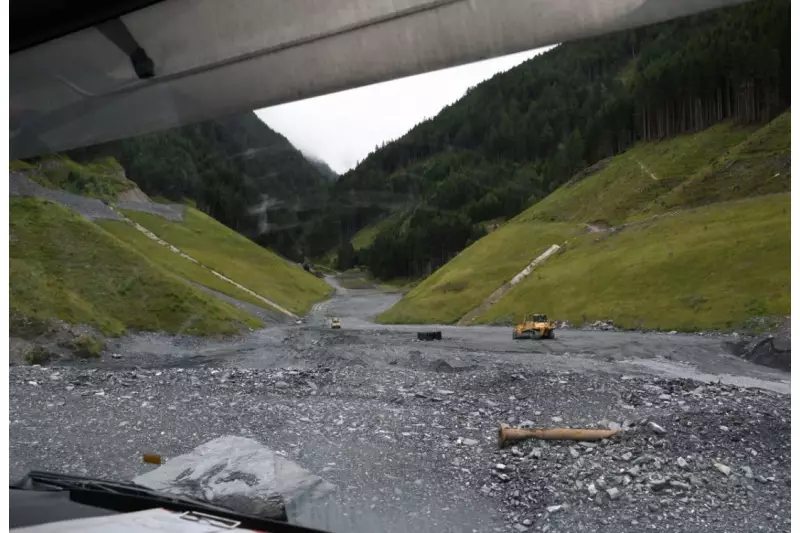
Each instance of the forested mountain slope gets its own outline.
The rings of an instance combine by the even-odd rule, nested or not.
[[[575,175],[569,182],[486,237],[471,245],[409,292],[399,303],[378,318],[384,322],[423,323],[452,323],[460,320],[554,243],[562,247],[561,252],[546,261],[489,308],[480,312],[473,323],[510,323],[528,312],[546,312],[577,324],[595,320],[613,319],[622,327],[690,330],[741,327],[752,320],[787,315],[790,309],[790,229],[791,149],[790,112],[785,113],[761,128],[734,125],[730,120],[703,131],[660,141],[642,141],[629,150]]]
[[[790,3],[786,0],[757,0],[739,6],[648,27],[561,45],[471,89],[464,97],[398,139],[381,147],[334,183],[326,207],[307,227],[303,245],[313,255],[321,256],[344,243],[363,228],[396,212],[391,223],[383,224],[371,247],[357,253],[352,260],[366,264],[377,277],[425,276],[485,233],[485,221],[512,217],[558,188],[578,171],[620,153],[637,142],[660,139],[704,129],[726,120],[738,125],[763,124],[788,107],[790,82]]]
[[[109,143],[71,152],[70,157],[82,162],[93,160],[98,156],[112,156],[120,162],[127,174],[148,195],[178,202],[189,200],[201,210],[231,228],[298,261],[302,260],[302,252],[297,246],[304,205],[317,206],[333,171],[306,159],[286,138],[272,130],[253,113],[243,113],[197,124]]]

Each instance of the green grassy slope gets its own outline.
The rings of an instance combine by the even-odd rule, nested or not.
[[[377,223],[372,224],[365,227],[355,234],[351,240],[351,244],[355,250],[360,250],[371,246],[379,232],[381,231],[382,227],[381,221]]]
[[[789,112],[756,131],[722,124],[695,134],[639,145],[576,176],[573,180],[467,249],[412,290],[399,303],[378,318],[383,322],[416,323],[452,323],[474,308],[548,246],[571,240],[564,253],[550,260],[477,320],[481,322],[505,321],[536,306],[564,319],[613,318],[626,325],[674,329],[734,326],[749,316],[788,312],[789,165]],[[637,224],[614,234],[583,234],[587,223],[606,225]],[[639,276],[654,276],[662,285],[630,281]],[[646,302],[652,312],[642,312],[639,302]],[[667,273],[675,268],[674,279]]]
[[[452,260],[406,294],[402,300],[376,319],[382,323],[452,323],[478,305],[496,289],[515,275],[552,244],[560,244],[582,232],[582,225],[567,223],[548,223],[519,219],[513,220],[490,235],[480,240],[464,250]]]
[[[543,309],[556,318],[579,324],[587,320],[613,318],[619,326],[629,328],[694,330],[723,329],[740,326],[753,316],[776,316],[789,314],[790,305],[790,194],[784,193],[716,204],[636,224],[614,234],[587,234],[572,242],[565,253],[552,258],[522,282],[475,322],[482,323],[506,322],[520,317],[533,309]]]
[[[268,310],[275,310],[272,306],[220,278],[207,269],[173,252],[166,247],[149,238],[127,221],[99,220],[94,222],[114,236],[130,245],[161,267],[185,279],[238,299],[252,303]]]
[[[559,220],[586,223],[601,221],[614,225],[620,224],[632,215],[642,212],[655,200],[725,153],[731,147],[743,142],[753,130],[735,127],[727,123],[690,135],[682,136],[658,142],[642,143],[598,166],[599,170],[574,183],[578,178],[572,180],[523,213],[523,218],[539,220]]]
[[[257,293],[298,314],[306,313],[315,302],[322,300],[332,291],[329,285],[322,280],[287,262],[275,254],[261,247],[206,215],[187,206],[185,220],[181,222],[172,222],[154,215],[133,211],[125,211],[126,215],[169,243],[177,247],[195,259]]]
[[[192,287],[152,262],[132,248],[99,227],[60,205],[39,200],[11,198],[10,205],[10,305],[12,313],[40,320],[60,319],[73,324],[93,325],[106,334],[120,334],[127,330],[151,330],[200,335],[229,334],[239,330],[241,324],[257,327],[260,323],[248,315]]]
[[[732,148],[727,154],[702,168],[678,186],[661,197],[648,207],[648,213],[666,211],[681,207],[692,207],[744,197],[781,192],[790,190],[791,164],[791,112],[786,112],[748,137],[740,144]]]

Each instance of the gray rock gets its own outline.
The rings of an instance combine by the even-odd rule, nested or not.
[[[526,526],[531,526],[532,524],[532,520],[530,519],[524,519],[522,522],[523,525]]]
[[[658,492],[662,490],[668,486],[668,481],[663,478],[652,478],[648,480],[648,484],[653,492]]]
[[[507,466],[505,464],[501,463],[497,463],[494,468],[495,468],[495,470],[502,472],[507,470]]]
[[[522,532],[520,533],[528,531],[528,527],[525,526],[525,525],[518,523],[517,523],[513,525],[513,528],[517,531]]]
[[[560,511],[565,510],[568,506],[565,504],[562,504],[558,505],[548,506],[546,509],[548,514],[553,514]]]
[[[551,417],[551,420],[556,423],[559,423],[563,421],[563,418],[559,416],[555,416]]]
[[[594,483],[590,483],[587,488],[589,495],[593,497],[597,495],[598,491]]]
[[[648,424],[648,425],[652,431],[658,434],[666,434],[666,430],[661,426],[652,421],[651,420]]]
[[[731,471],[730,467],[722,463],[716,462],[714,462],[713,465],[719,472],[726,476],[730,475]]]
[[[580,455],[579,451],[574,447],[570,447],[569,452],[572,458],[576,459],[581,456]]]
[[[611,500],[617,500],[621,495],[621,493],[619,489],[615,487],[613,487],[608,489],[607,488],[606,492]]]
[[[539,459],[542,457],[542,453],[540,448],[534,448],[529,452],[528,457]]]
[[[623,461],[629,461],[632,459],[633,455],[631,452],[626,452],[620,456]]]
[[[671,481],[669,486],[682,490],[687,490],[687,491],[691,489],[690,485],[686,483],[678,481]]]
[[[678,457],[676,461],[678,466],[681,468],[686,469],[688,466],[688,464],[686,460],[682,457]]]
[[[478,441],[474,439],[468,438],[466,438],[462,440],[463,444],[469,446],[473,446],[478,444]]]
[[[742,469],[746,478],[751,479],[753,478],[753,474],[752,469],[748,466],[743,466]]]
[[[156,469],[135,478],[134,483],[163,492],[196,498],[246,514],[269,518],[279,518],[285,516],[287,507],[291,506],[294,514],[300,515],[310,512],[335,489],[332,485],[253,439],[235,436],[223,436],[199,446],[189,453],[175,457]]]
[[[729,428],[728,427],[724,425],[720,425],[719,428],[720,430],[724,432],[728,432],[729,430]]]

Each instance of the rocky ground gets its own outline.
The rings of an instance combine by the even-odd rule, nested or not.
[[[337,486],[335,505],[305,519],[308,525],[336,531],[760,531],[790,530],[790,374],[753,365],[725,352],[725,338],[564,330],[553,343],[513,343],[506,328],[443,328],[443,342],[414,342],[414,328],[375,326],[367,318],[396,298],[373,291],[342,291],[342,295],[318,307],[305,325],[276,325],[238,341],[200,341],[149,335],[124,339],[100,362],[10,369],[10,470],[13,479],[34,468],[129,480],[146,469],[139,456],[147,450],[173,457],[221,435],[241,435],[257,439]],[[622,428],[622,434],[595,444],[526,441],[502,450],[496,445],[499,422],[521,425]],[[325,328],[325,316],[342,316],[344,329],[335,332]]]

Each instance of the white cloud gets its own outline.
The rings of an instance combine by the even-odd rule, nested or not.
[[[257,115],[271,127],[285,136],[300,150],[323,160],[338,172],[342,173],[353,167],[380,144],[398,138],[418,123],[437,114],[442,108],[458,100],[468,89],[500,72],[505,71],[553,47],[548,47],[363,87],[255,111]]]

